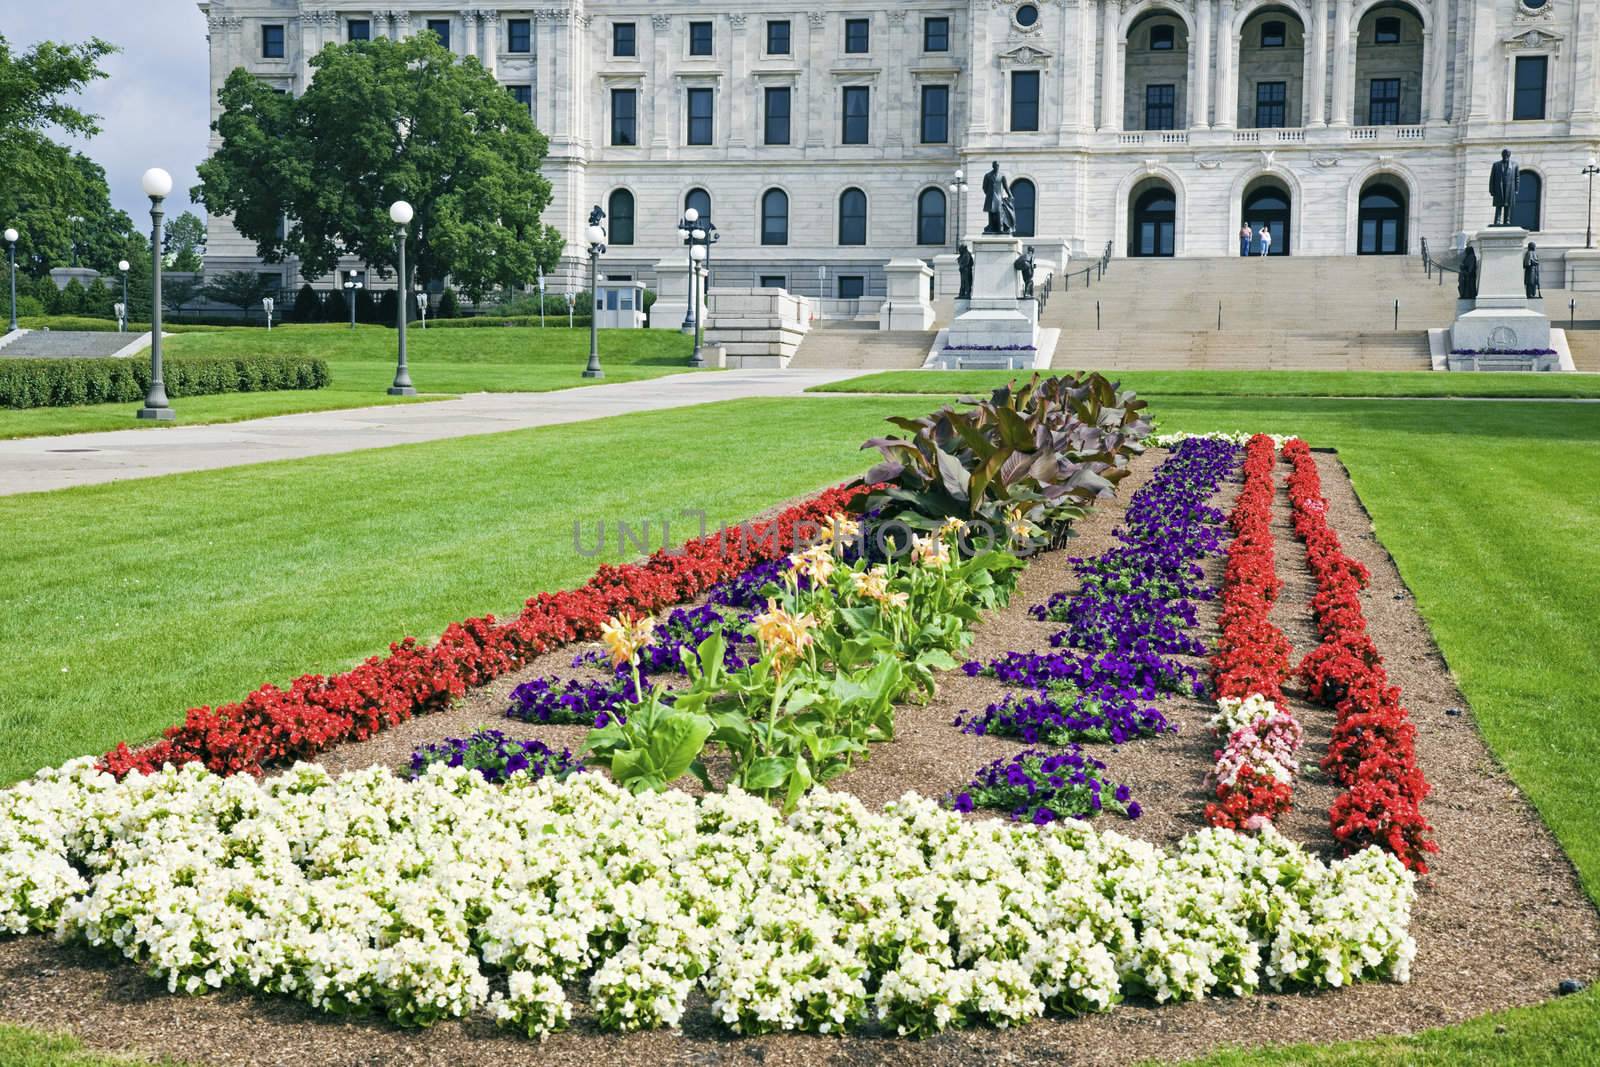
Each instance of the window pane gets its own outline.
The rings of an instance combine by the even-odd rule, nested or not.
[[[1283,47],[1286,41],[1286,24],[1281,21],[1269,21],[1262,24],[1261,43],[1262,48]]]
[[[1175,85],[1149,85],[1146,89],[1145,130],[1170,130],[1175,128]]]
[[[451,47],[450,34],[450,21],[446,19],[428,19],[426,23],[426,29],[436,35],[443,46],[447,49]]]
[[[1036,188],[1033,182],[1027,179],[1020,179],[1010,185],[1012,194],[1015,216],[1015,235],[1020,236],[1034,236],[1036,231],[1035,209],[1036,205]]]
[[[924,51],[929,52],[947,52],[949,48],[949,19],[945,17],[931,17],[924,20]]]
[[[870,112],[870,90],[866,87],[845,87],[843,96],[844,110],[843,121],[842,144],[867,144],[869,140]]]
[[[845,23],[845,52],[853,54],[860,54],[869,52],[869,33],[870,21],[866,19],[847,19]]]
[[[791,90],[787,87],[768,87],[764,94],[764,142],[769,145],[787,145],[791,143],[790,121],[791,117]]]
[[[1380,17],[1375,22],[1375,43],[1382,44],[1399,43],[1401,35],[1401,20],[1396,17]]]
[[[1038,72],[1030,71],[1017,71],[1012,73],[1011,86],[1012,92],[1010,128],[1014,131],[1037,131],[1039,127],[1039,106],[1040,76]]]
[[[687,143],[691,145],[709,145],[713,143],[714,122],[713,117],[714,98],[712,88],[690,88],[688,92],[688,134]]]
[[[761,275],[759,281],[759,288],[766,288],[787,289],[787,278],[783,275]]]
[[[512,19],[507,21],[507,50],[512,53],[531,53],[531,22],[527,19]]]
[[[945,243],[945,216],[946,200],[942,191],[935,188],[925,189],[918,199],[918,243],[926,245],[941,245]]]
[[[843,245],[866,245],[867,202],[865,194],[860,189],[848,189],[841,195],[840,202],[839,243]]]
[[[637,53],[636,24],[630,23],[617,23],[613,25],[613,55],[619,57],[634,57]]]
[[[790,22],[786,20],[773,20],[767,22],[767,45],[766,50],[769,55],[788,55],[791,51],[791,35]]]
[[[704,189],[697,188],[692,190],[686,195],[684,209],[694,209],[697,213],[697,217],[702,220],[711,218],[711,201],[710,194]]]
[[[531,111],[533,95],[531,85],[511,85],[507,87],[517,102]]]
[[[788,238],[788,197],[782,190],[769,190],[762,198],[762,215],[761,244],[766,245],[786,245]]]
[[[694,56],[709,56],[713,54],[713,24],[709,22],[692,22],[689,27],[690,33],[690,54]]]
[[[262,27],[262,54],[264,58],[284,58],[285,52],[284,26],[280,25],[267,25]]]
[[[924,86],[922,90],[921,131],[921,142],[929,144],[942,144],[949,142],[949,88],[945,86]]]
[[[1519,178],[1518,189],[1513,211],[1512,220],[1514,224],[1530,231],[1538,231],[1540,227],[1540,204],[1542,189],[1542,180],[1538,174],[1527,170],[1521,170]]]
[[[842,275],[837,278],[837,285],[838,299],[861,299],[864,295],[864,277],[859,275]]]
[[[608,203],[609,243],[613,245],[632,245],[634,241],[634,197],[628,190],[616,190],[611,195]]]
[[[637,91],[632,89],[615,89],[611,93],[612,111],[612,120],[611,143],[618,146],[637,146]]]
[[[1368,124],[1373,125],[1392,125],[1400,123],[1400,78],[1392,79],[1373,79],[1370,86]]]
[[[370,41],[370,20],[362,19],[350,19],[347,25],[347,37],[350,42]]]
[[[1286,82],[1261,82],[1257,84],[1256,109],[1256,127],[1261,128],[1282,128],[1285,124]]]
[[[1545,101],[1548,58],[1544,56],[1520,57],[1516,60],[1513,116],[1514,120],[1541,119],[1545,118]]]
[[[1175,31],[1172,25],[1157,25],[1150,28],[1150,50],[1175,50]]]

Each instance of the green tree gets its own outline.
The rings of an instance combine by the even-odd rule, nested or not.
[[[181,313],[183,308],[199,299],[203,295],[211,295],[203,277],[198,275],[192,279],[183,279],[163,277],[162,296],[162,304],[164,311],[176,315]]]
[[[320,320],[322,313],[321,304],[318,293],[310,283],[303,283],[297,293],[294,305],[290,314],[291,321],[302,323],[313,323]]]
[[[84,297],[84,313],[90,316],[109,319],[115,317],[114,304],[120,297],[120,278],[117,284],[117,291],[115,295],[104,278],[95,278],[87,288]]]
[[[354,255],[378,269],[391,271],[396,267],[395,227],[388,217],[390,203],[404,199],[416,210],[406,243],[408,265],[422,283],[449,278],[475,298],[554,268],[563,240],[539,218],[551,198],[551,186],[539,171],[549,145],[526,111],[476,60],[454,56],[429,34],[327,47],[311,61],[315,76],[302,97],[275,93],[247,70],[234,70],[219,93],[224,112],[213,126],[222,145],[199,169],[201,183],[191,194],[213,215],[230,214],[238,231],[255,242],[259,256],[272,263],[296,255],[308,275],[331,274],[343,255]]]
[[[207,225],[194,212],[186,210],[174,218],[167,220],[164,227],[163,246],[166,267],[173,271],[198,273],[204,270],[203,260],[207,241]]]
[[[58,313],[66,315],[82,315],[85,310],[85,290],[78,278],[74,277],[69,279],[66,286],[62,289]]]
[[[253,271],[242,270],[222,273],[213,280],[204,284],[203,291],[205,296],[212,301],[240,308],[248,314],[252,309],[260,309],[262,298],[274,295],[278,287],[268,279]]]

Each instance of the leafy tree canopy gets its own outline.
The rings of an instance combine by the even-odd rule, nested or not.
[[[224,112],[214,125],[222,145],[199,169],[201,183],[192,194],[213,215],[231,215],[239,232],[256,242],[258,255],[272,263],[297,255],[307,276],[328,274],[346,253],[380,269],[393,269],[397,258],[389,205],[404,198],[416,209],[407,240],[408,263],[423,283],[448,277],[475,297],[554,268],[562,245],[560,234],[539,221],[552,189],[539,170],[549,145],[526,111],[475,59],[456,57],[428,33],[399,41],[383,39],[328,47],[312,60],[314,78],[301,98],[276,93],[241,68],[231,74],[219,94]]]
[[[204,295],[213,301],[247,310],[260,307],[262,298],[274,295],[278,287],[275,283],[254,271],[243,270],[223,273],[206,282],[203,289]]]
[[[176,217],[166,221],[164,229],[163,248],[167,268],[179,272],[199,272],[203,270],[203,260],[207,239],[206,223],[191,211],[185,211]]]

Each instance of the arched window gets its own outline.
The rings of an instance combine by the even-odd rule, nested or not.
[[[1542,180],[1538,174],[1529,170],[1521,170],[1519,178],[1518,190],[1512,220],[1514,224],[1534,233],[1541,229],[1541,210]]]
[[[632,245],[634,241],[635,202],[633,194],[625,189],[617,189],[609,196],[608,205],[609,244],[614,245]]]
[[[704,188],[693,188],[686,195],[684,204],[685,210],[692,209],[697,210],[699,219],[707,219],[711,217],[711,208],[712,204],[710,195]]]
[[[917,243],[924,245],[942,245],[946,243],[946,196],[940,188],[927,188],[920,194],[917,203]]]
[[[867,198],[863,191],[857,188],[848,188],[841,194],[839,202],[839,217],[838,244],[843,245],[865,245],[867,241]]]
[[[1036,187],[1030,179],[1020,179],[1010,184],[1012,194],[1015,214],[1015,235],[1021,237],[1035,236],[1036,230]]]
[[[1361,255],[1402,255],[1407,253],[1406,224],[1406,198],[1404,192],[1396,185],[1380,179],[1365,186],[1362,190],[1358,205],[1357,253]]]
[[[779,189],[771,189],[763,194],[761,205],[761,244],[766,245],[784,245],[788,244],[789,212],[789,204],[787,194]]]

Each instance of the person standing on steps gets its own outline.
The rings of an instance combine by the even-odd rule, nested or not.
[[[1260,249],[1259,255],[1264,257],[1269,255],[1272,242],[1272,233],[1266,224],[1263,224],[1258,231],[1258,236]]]
[[[1242,225],[1239,232],[1240,248],[1240,257],[1249,257],[1253,231],[1247,222]]]

